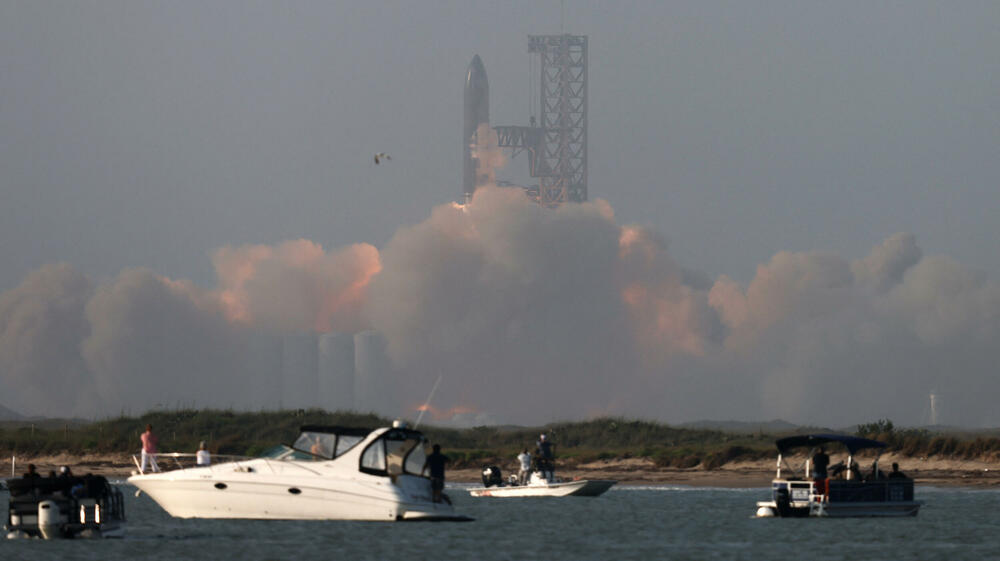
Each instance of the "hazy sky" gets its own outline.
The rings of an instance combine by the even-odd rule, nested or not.
[[[52,294],[72,294],[74,326],[66,344],[92,339],[58,368],[129,370],[93,340],[101,329],[118,334],[122,327],[97,311],[114,308],[115,296],[156,282],[122,270],[138,266],[207,289],[228,284],[216,250],[253,244],[273,247],[302,237],[337,253],[332,262],[351,262],[368,283],[374,252],[358,243],[393,249],[381,257],[398,278],[376,280],[376,292],[405,301],[397,284],[415,272],[399,258],[408,231],[421,251],[433,244],[420,234],[452,219],[430,218],[435,207],[460,198],[464,70],[474,54],[481,55],[489,77],[492,125],[527,124],[529,85],[527,34],[568,32],[589,35],[589,194],[609,204],[555,220],[534,217],[539,232],[594,228],[595,247],[614,249],[607,223],[640,225],[670,247],[663,279],[680,267],[703,280],[667,288],[691,320],[671,335],[679,350],[726,360],[698,360],[685,371],[733,372],[736,355],[702,349],[770,322],[752,303],[766,272],[823,270],[823,279],[853,275],[851,305],[861,315],[870,293],[901,282],[906,269],[934,279],[886,300],[886,314],[859,322],[838,317],[835,325],[877,325],[879,334],[925,310],[941,308],[942,287],[968,287],[967,312],[955,331],[987,337],[970,351],[955,347],[940,355],[927,348],[890,368],[901,374],[937,355],[942,370],[946,356],[968,356],[979,382],[992,376],[996,279],[1000,277],[1000,181],[1000,4],[993,2],[574,2],[517,2],[0,2],[0,327],[47,305]],[[782,349],[780,361],[759,360],[758,374],[776,386],[812,361],[797,362]],[[389,325],[399,312],[384,308],[374,316],[403,349],[406,326]],[[499,180],[527,181],[523,154],[496,173]],[[952,340],[949,333],[921,331],[900,345]],[[492,199],[482,204],[517,221],[521,206]],[[984,409],[959,420],[979,425],[1000,420]],[[73,270],[46,269],[25,286],[29,274],[53,263],[68,263]],[[778,412],[798,421],[810,419],[804,406]],[[925,394],[938,379],[929,372],[911,400]],[[524,317],[489,326],[509,334]],[[768,411],[749,407],[733,413],[760,419]],[[26,359],[25,380],[46,362]],[[375,152],[391,153],[391,163],[373,166]],[[592,287],[594,295],[620,281],[606,278]],[[879,354],[867,367],[875,372],[891,358]],[[707,396],[709,382],[692,383],[692,392]],[[729,282],[747,287],[743,296],[724,290]],[[809,252],[840,255],[833,265]],[[860,360],[847,344],[836,355]],[[205,332],[226,331],[214,318]],[[947,258],[917,267],[923,256]],[[191,290],[168,283],[165,294]],[[594,411],[629,411],[603,404]],[[652,402],[638,411],[656,416]],[[643,270],[635,278],[662,278]],[[970,381],[969,397],[983,389]],[[568,262],[553,279],[577,266]]]
[[[560,2],[1,2],[0,20],[0,290],[14,287],[30,269],[63,260],[102,277],[136,264],[205,284],[212,278],[208,252],[223,244],[272,243],[301,236],[333,247],[360,241],[382,246],[399,226],[423,220],[431,206],[457,198],[461,176],[461,97],[465,66],[476,52],[483,58],[490,80],[493,124],[527,124],[528,110],[527,34],[559,32]],[[685,266],[749,281],[757,265],[781,250],[823,249],[858,258],[894,231],[913,232],[928,253],[944,253],[997,277],[1000,261],[995,241],[1000,224],[1000,7],[997,3],[751,2],[566,2],[564,30],[590,36],[590,195],[610,201],[620,221],[648,224],[667,237],[676,256]],[[527,164],[520,156],[499,176],[522,177]],[[372,169],[371,153],[390,152],[394,165]]]

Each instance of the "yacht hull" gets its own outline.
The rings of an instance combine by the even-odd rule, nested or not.
[[[287,462],[264,462],[262,465],[218,466],[132,476],[129,481],[173,516],[180,518],[257,519],[294,520],[359,520],[382,521],[407,520],[460,520],[449,503],[432,503],[428,482],[419,477],[399,476],[395,482],[388,478],[362,475],[346,478],[320,474],[289,475]],[[267,473],[269,469],[278,473]]]

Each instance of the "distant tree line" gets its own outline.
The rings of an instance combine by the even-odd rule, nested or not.
[[[751,461],[774,456],[774,439],[791,433],[776,434],[681,428],[655,422],[620,418],[602,418],[585,421],[554,423],[538,427],[485,426],[455,430],[426,424],[420,428],[432,443],[440,443],[454,462],[453,467],[477,467],[487,463],[510,463],[520,450],[533,448],[542,431],[555,443],[558,459],[566,465],[605,459],[647,458],[660,467],[713,469],[733,461]],[[11,421],[0,423],[0,454],[28,457],[60,454],[131,455],[139,450],[139,436],[148,422],[160,438],[160,451],[193,452],[203,440],[214,453],[255,456],[280,443],[291,444],[303,424],[370,427],[387,426],[391,421],[372,414],[311,410],[256,412],[186,409],[171,411],[153,411],[138,417],[123,416],[87,423],[47,420],[43,422]],[[924,429],[899,429],[888,419],[857,425],[856,435],[886,442],[888,451],[911,457],[939,457],[995,460],[1000,457],[1000,440],[996,436],[971,433],[932,433]]]

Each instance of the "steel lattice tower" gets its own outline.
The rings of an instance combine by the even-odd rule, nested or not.
[[[537,54],[540,62],[539,122],[530,126],[496,126],[499,146],[513,148],[515,155],[524,149],[530,153],[530,175],[539,178],[538,202],[550,206],[570,201],[579,202],[586,201],[588,196],[587,181],[587,36],[562,35],[529,35],[528,53],[532,55]]]

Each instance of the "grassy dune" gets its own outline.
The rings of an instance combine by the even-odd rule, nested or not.
[[[454,462],[453,467],[475,467],[495,461],[507,461],[524,448],[533,448],[540,432],[546,432],[555,444],[559,460],[567,466],[601,459],[648,458],[660,467],[713,469],[732,461],[750,461],[773,457],[775,438],[786,434],[679,428],[653,422],[615,418],[603,418],[586,421],[553,423],[542,427],[485,427],[450,429],[426,425],[420,427],[432,442],[440,443]],[[301,425],[312,424],[363,427],[384,426],[391,421],[374,415],[310,410],[253,413],[212,410],[154,411],[138,417],[121,417],[92,422],[50,420],[0,422],[0,454],[31,457],[60,454],[89,455],[133,453],[139,448],[139,436],[149,422],[159,436],[161,451],[194,451],[203,439],[215,454],[256,455],[278,443],[291,443]],[[955,431],[941,433],[915,429],[900,429],[883,420],[858,426],[857,434],[888,442],[888,451],[908,457],[995,461],[1000,457],[1000,438],[990,434]]]

